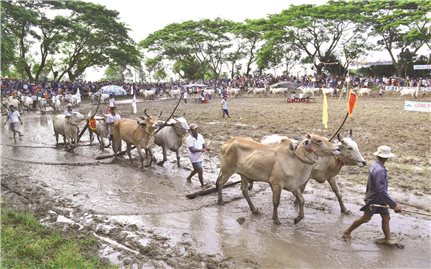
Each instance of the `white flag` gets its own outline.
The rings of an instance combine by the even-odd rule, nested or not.
[[[132,84],[131,89],[131,95],[135,94],[134,93],[134,89]]]
[[[132,103],[133,113],[136,114],[137,114],[137,110],[136,97],[137,96],[133,95],[133,99]]]

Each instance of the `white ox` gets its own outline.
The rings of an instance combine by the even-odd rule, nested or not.
[[[181,90],[179,89],[171,89],[171,90],[167,92],[167,93],[170,98],[174,98],[175,99],[180,97],[181,95]]]
[[[314,98],[315,97],[315,93],[316,93],[320,92],[320,88],[307,87],[301,86],[297,88],[299,89],[297,90],[301,90],[304,95],[305,96],[309,96],[310,98],[310,96]]]
[[[98,102],[98,98],[100,98],[100,102],[103,103],[108,103],[108,102],[110,95],[106,93],[97,92],[93,94],[90,97],[92,104],[97,104]]]
[[[235,98],[238,97],[239,93],[240,95],[241,90],[238,88],[228,88],[227,91],[228,96],[230,97],[234,96]]]
[[[189,127],[185,118],[183,117],[177,117],[179,118],[174,117],[167,122],[165,127],[163,128],[155,134],[155,144],[162,148],[163,156],[163,160],[158,163],[159,165],[163,165],[164,162],[167,161],[167,149],[168,149],[176,153],[177,162],[177,166],[180,167],[180,159],[179,150],[183,143],[183,139],[185,135],[187,135],[189,131]]]
[[[345,214],[349,213],[344,204],[337,184],[336,177],[339,173],[342,167],[346,165],[349,166],[357,166],[362,167],[366,165],[366,160],[362,157],[357,144],[352,138],[352,130],[350,130],[348,137],[343,137],[338,134],[338,142],[334,143],[340,147],[340,154],[337,156],[328,156],[319,158],[311,173],[310,178],[315,180],[320,183],[328,181],[339,202],[341,213]],[[268,145],[281,143],[282,139],[287,139],[296,144],[299,143],[297,140],[291,139],[285,136],[274,135],[270,135],[262,138],[261,142]],[[303,193],[308,181],[300,189],[302,193]],[[297,199],[295,203],[299,202]]]
[[[31,108],[32,110],[33,102],[34,102],[32,98],[33,97],[27,96],[22,96],[21,102],[22,102],[23,107],[27,109],[28,112]]]
[[[326,95],[328,95],[328,94],[332,97],[334,94],[335,93],[333,92],[338,93],[338,89],[330,88],[321,88],[322,93]]]
[[[401,97],[404,96],[411,95],[413,99],[414,98],[417,99],[419,88],[420,87],[399,87],[400,91],[400,95]]]
[[[256,95],[260,94],[262,96],[266,94],[266,88],[252,88],[251,91],[254,95]]]
[[[235,137],[229,140],[222,146],[221,155],[221,169],[217,180],[218,200],[218,204],[223,204],[222,193],[223,186],[234,173],[241,175],[241,190],[248,203],[250,210],[254,213],[259,212],[254,206],[248,194],[248,184],[254,181],[260,181],[270,183],[273,194],[273,220],[275,224],[280,224],[278,216],[278,208],[280,201],[281,190],[284,189],[292,192],[299,201],[299,215],[293,220],[296,225],[304,216],[304,200],[300,189],[309,179],[313,168],[319,156],[339,155],[339,148],[328,141],[327,139],[317,135],[309,135],[294,148],[293,144],[288,140],[282,140],[280,144],[276,145],[265,145],[256,141],[248,137]]]
[[[91,145],[94,140],[94,136],[95,134],[99,142],[99,146],[101,150],[105,148],[105,144],[104,139],[109,137],[109,128],[106,122],[106,116],[94,116],[94,117],[96,124],[96,129],[93,131],[90,127],[88,128],[90,135],[90,143]],[[106,147],[110,147],[110,144],[107,146]]]
[[[154,99],[156,96],[156,90],[154,89],[146,90],[142,89],[138,92],[142,95],[143,95],[144,99],[151,99],[149,98]]]
[[[62,135],[66,150],[67,150],[69,144],[71,151],[76,147],[78,139],[79,127],[78,127],[81,122],[87,118],[78,112],[72,112],[71,116],[62,115],[58,115],[54,117],[53,122],[54,131],[56,139],[56,145],[58,148],[58,141],[59,135]],[[74,142],[74,146],[72,146],[72,141]]]
[[[357,95],[361,96],[365,95],[369,97],[371,94],[371,89],[369,88],[358,88],[354,90],[359,94]]]

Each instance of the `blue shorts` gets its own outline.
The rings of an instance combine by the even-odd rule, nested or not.
[[[367,215],[372,216],[373,214],[390,215],[389,210],[388,208],[376,207],[377,206],[364,205],[360,210],[367,214]]]
[[[193,163],[192,164],[192,165],[195,171],[196,170],[203,169],[202,162],[195,162]]]

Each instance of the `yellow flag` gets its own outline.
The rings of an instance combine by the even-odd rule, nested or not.
[[[322,123],[325,129],[329,128],[328,127],[328,107],[326,94],[323,94],[323,101],[322,118]]]

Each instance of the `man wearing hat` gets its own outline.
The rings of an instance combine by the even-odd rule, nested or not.
[[[189,150],[189,157],[193,167],[193,170],[187,178],[187,182],[191,182],[191,178],[197,173],[202,187],[204,186],[203,179],[203,153],[210,150],[206,145],[204,139],[202,135],[198,133],[198,125],[194,123],[189,125],[190,131],[190,135],[186,138],[186,143]]]
[[[359,210],[364,211],[363,215],[352,223],[343,233],[342,238],[350,240],[352,231],[354,230],[371,219],[373,215],[377,213],[381,215],[382,219],[382,228],[385,238],[379,241],[382,243],[390,243],[391,237],[389,221],[390,221],[390,216],[388,208],[393,209],[396,213],[400,213],[402,210],[400,206],[388,195],[388,180],[387,171],[384,165],[387,160],[395,156],[391,151],[391,147],[383,145],[378,147],[377,151],[372,154],[376,156],[376,160],[370,166],[365,198],[364,200],[366,205]]]
[[[121,119],[121,117],[120,115],[116,113],[116,108],[117,107],[114,106],[110,107],[110,113],[106,118],[106,124],[108,125],[109,131],[109,143],[110,145],[113,139],[113,133],[112,129],[114,122],[115,122]]]
[[[16,142],[16,133],[18,133],[20,137],[24,135],[18,130],[18,123],[20,122],[22,126],[23,123],[20,117],[20,115],[13,105],[10,105],[9,108],[10,110],[8,111],[7,118],[4,125],[6,125],[9,120],[10,126],[10,131],[14,132],[13,133],[13,137],[15,144]]]

